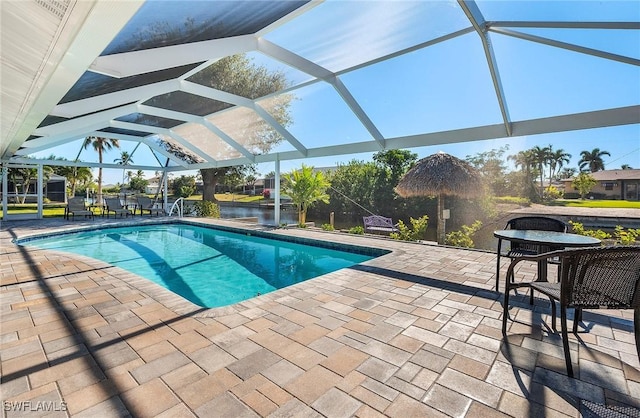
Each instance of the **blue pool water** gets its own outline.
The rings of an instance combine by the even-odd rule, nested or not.
[[[55,236],[27,241],[22,245],[31,245],[46,249],[54,249],[88,256],[122,268],[153,281],[202,307],[219,307],[231,304],[371,259],[373,256],[266,238],[185,224],[162,224],[142,226],[111,228]]]

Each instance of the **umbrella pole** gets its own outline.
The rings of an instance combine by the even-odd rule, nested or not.
[[[443,215],[444,198],[443,198],[442,194],[438,194],[437,203],[437,240],[438,244],[443,245],[445,242],[445,221]]]

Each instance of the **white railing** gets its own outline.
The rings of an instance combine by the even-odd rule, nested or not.
[[[168,214],[169,217],[172,216],[174,209],[176,209],[177,215],[179,217],[183,217],[184,215],[184,199],[185,198],[181,197],[174,202],[169,211]]]

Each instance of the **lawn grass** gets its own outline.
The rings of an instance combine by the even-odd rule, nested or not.
[[[10,205],[8,210],[9,214],[37,214],[37,208],[36,204],[22,204],[20,205]],[[43,217],[63,217],[65,213],[65,206],[55,205],[50,206],[45,206],[43,209]],[[0,220],[3,216],[3,213],[0,209]]]
[[[223,193],[219,193],[214,195],[216,199],[221,202],[226,202],[257,203],[264,199],[261,195],[251,196],[240,194]],[[202,195],[192,195],[185,199],[191,201],[202,201]]]
[[[261,200],[263,200],[263,196],[259,195],[251,196],[240,194],[223,193],[225,194],[215,194],[215,198],[221,202],[231,202],[252,203],[252,202],[256,203]]]
[[[576,207],[593,208],[631,208],[640,209],[640,201],[612,200],[556,200],[546,204],[552,206]]]

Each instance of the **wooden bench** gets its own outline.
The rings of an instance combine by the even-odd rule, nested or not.
[[[363,217],[364,227],[365,233],[369,232],[374,233],[385,233],[398,232],[399,230],[393,222],[392,218],[389,218],[377,215]]]

